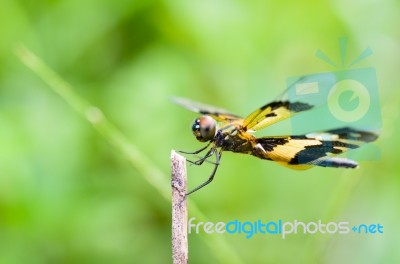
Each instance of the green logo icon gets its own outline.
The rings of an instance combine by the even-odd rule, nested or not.
[[[328,95],[328,106],[331,113],[335,118],[341,121],[349,123],[357,121],[361,119],[367,114],[370,107],[370,102],[371,102],[369,93],[366,87],[361,83],[355,80],[347,79],[338,82],[333,86]]]

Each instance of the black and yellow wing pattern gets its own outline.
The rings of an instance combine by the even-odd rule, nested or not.
[[[304,135],[294,136],[265,137],[257,138],[257,143],[254,155],[260,158],[275,161],[282,165],[295,169],[307,169],[312,166],[352,168],[355,168],[359,165],[354,161],[346,158],[336,157],[333,155],[339,155],[349,150],[358,148],[364,143],[375,141],[379,135],[366,131],[362,131],[347,127],[347,128],[336,129],[318,133],[312,133]]]
[[[243,124],[243,128],[246,130],[255,131],[259,130],[290,117],[297,113],[304,111],[310,110],[314,106],[307,103],[298,102],[280,101],[275,101],[261,107],[246,117]]]
[[[288,88],[284,91],[272,102],[261,107],[246,117],[243,123],[243,128],[247,131],[257,131],[267,127],[299,113],[313,109],[313,110],[322,105],[326,104],[326,100],[315,100],[315,98],[309,96],[303,91],[298,91],[302,96],[297,95],[298,101],[290,101],[287,97],[291,94],[296,93],[297,89],[296,84],[299,82],[307,82],[308,78],[305,76],[299,78],[294,82],[288,86]],[[336,77],[332,74],[327,74],[319,80],[321,86],[327,86],[327,83],[333,82]]]

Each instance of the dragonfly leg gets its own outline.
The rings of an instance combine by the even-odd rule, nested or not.
[[[207,163],[215,165],[216,163],[213,161],[211,161],[207,159],[205,160],[204,161],[204,162],[208,162]],[[193,155],[197,158],[201,159],[204,158],[198,155]],[[195,162],[189,161],[187,162],[191,163],[191,165],[196,165],[192,163],[194,163]]]
[[[212,147],[207,153],[205,156],[196,161],[194,161],[186,160],[190,163],[196,165],[202,165],[204,161],[208,161],[206,160],[213,155],[216,149],[214,148],[216,147]]]
[[[196,154],[200,153],[209,147],[209,146],[212,142],[211,140],[206,146],[196,151],[192,152],[180,151],[179,149],[177,152],[185,154]]]
[[[206,181],[192,190],[187,193],[186,196],[187,196],[197,191],[207,185],[211,182],[212,182],[216,173],[218,167],[220,163],[221,153],[222,155],[222,150],[218,151],[220,152],[216,151],[215,150],[216,160],[215,165],[213,170],[210,176],[207,181]]]

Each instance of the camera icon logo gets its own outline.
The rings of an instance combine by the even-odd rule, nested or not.
[[[313,74],[305,76],[288,78],[287,83],[289,87],[288,92],[288,97],[290,101],[297,101],[306,102],[315,106],[317,111],[302,114],[301,117],[296,117],[292,118],[292,130],[296,133],[301,133],[306,128],[312,131],[318,131],[322,129],[326,129],[342,127],[355,127],[373,130],[379,129],[381,125],[379,99],[375,71],[374,67],[350,70],[333,72]]]
[[[312,74],[304,76],[296,76],[287,78],[287,94],[289,101],[299,101],[308,103],[315,106],[313,111],[306,112],[291,119],[292,134],[301,134],[345,127],[351,127],[366,130],[378,130],[382,127],[377,81],[375,69],[370,67],[351,69],[344,69],[344,67],[340,70],[329,72]],[[354,61],[349,65],[351,66],[372,54],[371,50],[368,48]],[[315,55],[328,63],[337,67],[329,58],[320,51]],[[342,66],[344,66],[345,42],[341,40],[340,45],[342,56]]]

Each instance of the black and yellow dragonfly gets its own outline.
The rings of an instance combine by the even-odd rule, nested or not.
[[[207,185],[213,180],[221,159],[222,151],[228,151],[249,154],[262,159],[274,161],[289,168],[303,170],[316,166],[340,168],[354,168],[358,166],[357,162],[346,158],[333,156],[351,149],[357,149],[362,143],[375,141],[378,136],[374,132],[363,131],[348,127],[303,135],[255,137],[254,132],[290,117],[298,113],[312,109],[314,105],[302,102],[290,102],[286,100],[277,100],[260,107],[245,118],[230,113],[223,109],[182,98],[173,97],[174,102],[203,116],[195,120],[191,130],[199,142],[209,142],[206,146],[194,152],[179,151],[185,154],[198,154],[210,147],[205,156],[196,161],[188,161],[196,165],[200,165],[207,161],[215,165],[213,170],[207,181],[190,191],[187,195],[192,193]],[[215,154],[215,162],[208,161],[210,157]]]

